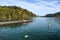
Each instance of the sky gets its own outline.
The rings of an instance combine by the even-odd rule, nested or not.
[[[33,12],[35,14],[41,16],[43,16],[47,14],[52,14],[56,12],[60,12],[60,0],[0,0],[0,6],[18,6],[22,8],[24,8],[28,10]]]

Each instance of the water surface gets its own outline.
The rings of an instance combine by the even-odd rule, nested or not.
[[[60,18],[54,18],[48,17],[50,18],[46,17],[35,17],[37,18],[33,18],[33,21],[29,23],[24,24],[18,23],[20,24],[16,24],[6,25],[0,26],[0,40],[60,40]],[[29,37],[28,38],[24,38],[25,35],[29,35]],[[48,28],[48,23],[50,26]]]

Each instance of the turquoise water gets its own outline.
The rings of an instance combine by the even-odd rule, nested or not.
[[[60,40],[60,18],[54,18],[48,17],[50,18],[46,17],[35,17],[37,18],[33,18],[33,21],[28,23],[20,24],[21,23],[15,24],[13,24],[0,26],[0,40]],[[23,37],[26,35],[30,36],[27,38]],[[50,26],[48,28],[48,24],[50,24]]]

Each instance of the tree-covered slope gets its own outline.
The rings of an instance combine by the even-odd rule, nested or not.
[[[25,19],[31,17],[35,17],[36,15],[32,13],[32,12],[27,10],[20,7],[14,6],[0,6],[0,20],[19,20],[23,18]]]

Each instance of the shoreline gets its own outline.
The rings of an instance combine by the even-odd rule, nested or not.
[[[0,22],[0,25],[10,24],[19,23],[24,23],[31,22],[31,20],[22,20],[24,21],[20,20],[18,21],[10,21],[4,22]]]

